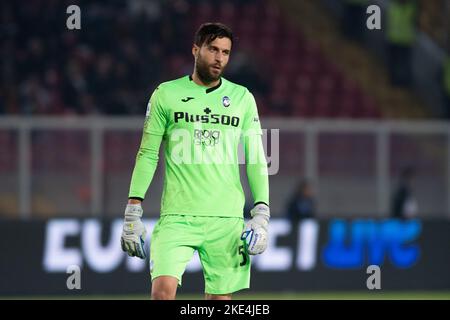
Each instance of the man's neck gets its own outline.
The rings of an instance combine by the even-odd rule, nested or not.
[[[204,83],[200,78],[197,73],[197,72],[194,71],[192,77],[192,79],[196,84],[210,88],[217,86],[220,82],[220,78],[217,80],[210,83]]]

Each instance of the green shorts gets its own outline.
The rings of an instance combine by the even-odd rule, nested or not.
[[[205,282],[205,293],[212,294],[227,294],[249,288],[251,262],[244,242],[240,239],[244,226],[244,218],[173,215],[163,215],[158,221],[153,230],[150,247],[150,270],[152,282],[157,276],[172,276],[177,278],[179,286],[181,286],[182,276],[188,263],[193,256],[197,249],[202,266]]]

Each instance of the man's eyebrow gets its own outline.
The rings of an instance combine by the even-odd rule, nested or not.
[[[208,44],[209,48],[210,48],[221,51],[229,53],[230,51],[230,49],[222,49],[222,50],[218,47],[210,44],[209,46]]]

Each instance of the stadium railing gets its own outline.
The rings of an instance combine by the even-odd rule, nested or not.
[[[267,154],[272,168],[271,183],[271,205],[275,216],[284,216],[286,204],[301,179],[306,177],[311,180],[318,203],[318,217],[342,216],[385,217],[389,215],[390,202],[399,172],[407,166],[413,166],[417,173],[414,190],[419,204],[419,214],[424,218],[442,217],[443,212],[450,219],[450,124],[439,121],[407,121],[341,120],[263,118],[262,124],[267,130],[264,135]],[[143,119],[139,117],[91,117],[81,118],[33,117],[28,118],[7,116],[0,118],[0,194],[0,216],[27,219],[32,217],[73,216],[119,216],[126,199],[132,170],[142,131]],[[158,214],[163,181],[162,160],[148,193],[150,200],[146,203],[148,215],[153,216]],[[243,180],[245,193],[249,196],[247,183]]]

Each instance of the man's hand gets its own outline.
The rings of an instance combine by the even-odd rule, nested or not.
[[[251,255],[255,255],[260,254],[265,251],[267,246],[268,236],[268,225],[270,217],[270,211],[269,207],[265,204],[258,204],[250,211],[252,219],[248,221],[242,234],[241,239],[246,241],[248,248],[248,253]]]
[[[129,256],[135,256],[144,259],[146,258],[146,254],[144,250],[144,246],[146,234],[146,230],[144,225],[141,220],[142,215],[143,211],[140,203],[138,204],[127,204],[125,214],[122,234],[121,239],[121,246],[123,251],[127,252]]]

